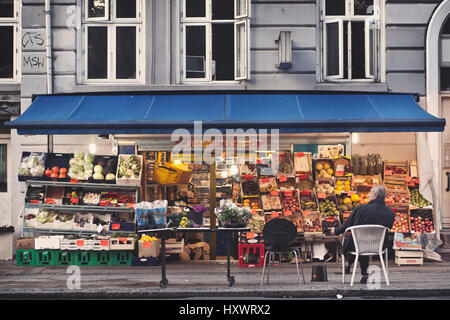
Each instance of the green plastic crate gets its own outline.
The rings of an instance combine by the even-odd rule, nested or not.
[[[60,250],[54,250],[46,249],[44,250],[36,250],[36,256],[35,260],[36,266],[54,266],[58,265],[57,260],[57,252]]]
[[[97,264],[97,257],[96,252],[92,251],[75,251],[75,265],[80,266],[96,266]]]
[[[99,266],[112,266],[113,264],[113,257],[110,252],[111,251],[95,251],[96,257],[96,264]]]
[[[131,263],[133,255],[133,251],[126,251],[116,250],[118,251],[113,250],[115,251],[110,251],[112,258],[112,264],[113,266],[124,265],[131,265]]]
[[[75,255],[76,251],[62,250],[54,250],[56,251],[57,259],[57,264],[58,266],[75,265]]]
[[[35,266],[36,264],[35,259],[36,261],[36,250],[32,249],[20,249],[16,250],[16,265],[19,266]]]

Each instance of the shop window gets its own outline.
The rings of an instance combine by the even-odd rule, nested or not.
[[[440,90],[443,91],[450,91],[450,67],[441,67],[440,70]]]
[[[9,82],[17,80],[18,68],[18,51],[17,43],[19,20],[18,7],[19,9],[18,0],[0,0],[0,38],[2,41],[2,51],[0,55],[0,82]]]
[[[182,72],[184,81],[227,81],[248,79],[249,69],[248,61],[249,53],[249,0],[184,0],[182,24],[183,40],[183,68]]]
[[[448,16],[447,19],[444,25],[443,26],[441,31],[441,35],[450,35],[450,19]]]
[[[143,48],[141,48],[142,29],[141,6],[145,3],[141,0],[86,0],[84,10],[84,37],[85,47],[83,51],[85,61],[84,80],[87,82],[140,82],[142,73],[140,69],[142,64],[140,60],[143,55]]]
[[[376,80],[378,76],[379,34],[379,7],[378,0],[322,0],[321,4],[322,36],[323,50],[322,54],[323,68],[323,80]]]
[[[0,144],[0,192],[7,192],[7,145],[5,144]]]

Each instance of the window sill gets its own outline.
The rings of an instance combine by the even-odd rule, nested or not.
[[[228,83],[186,83],[178,84],[156,85],[128,84],[79,84],[73,89],[80,93],[87,92],[129,92],[162,91],[180,91],[193,89],[194,90],[244,90],[246,87],[245,83],[239,83],[235,82],[227,84]]]
[[[321,91],[350,91],[373,92],[388,92],[388,87],[387,83],[363,82],[353,82],[331,83],[327,83],[323,82],[325,83],[320,83],[316,84],[316,90]]]
[[[0,82],[0,92],[20,92],[21,90],[21,84],[16,82]]]

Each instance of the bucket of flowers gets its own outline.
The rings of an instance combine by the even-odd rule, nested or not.
[[[248,220],[250,216],[250,209],[246,207],[240,207],[231,201],[233,200],[225,199],[221,199],[219,207],[215,209],[215,213],[219,221],[219,225],[226,228],[239,228],[246,227]]]

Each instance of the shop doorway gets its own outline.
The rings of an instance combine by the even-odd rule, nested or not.
[[[441,134],[441,138],[443,150],[443,160],[441,174],[441,182],[442,180],[441,189],[441,199],[442,225],[443,229],[450,229],[450,129],[447,125],[444,130]],[[450,94],[446,95],[443,95],[441,99],[442,115],[443,118],[450,119]]]

